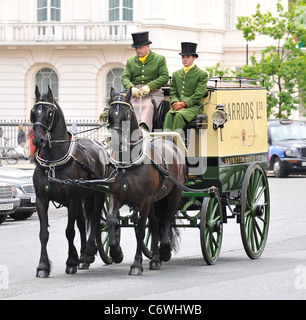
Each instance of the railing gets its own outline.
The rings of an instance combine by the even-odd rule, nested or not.
[[[81,43],[108,41],[122,41],[129,40],[131,36],[130,35],[138,29],[138,25],[134,23],[119,22],[117,23],[94,23],[86,24],[51,23],[19,24],[0,24],[0,42],[11,43],[58,42],[83,42]]]
[[[17,140],[18,132],[18,125],[21,124],[24,126],[24,130],[28,139],[29,136],[29,130],[33,125],[28,121],[15,119],[9,121],[0,119],[0,126],[2,133],[2,137],[0,134],[0,146],[4,146],[4,138],[11,138],[7,146],[15,148],[18,146]],[[82,133],[84,131],[97,128],[100,126],[100,122],[96,121],[88,120],[73,121],[67,120],[66,124],[69,131],[75,130],[76,133],[78,133],[78,137],[82,138],[86,137],[90,139],[94,139],[98,141],[102,141],[103,135],[106,133],[105,128],[100,128],[100,129]],[[27,141],[29,145],[29,139]]]

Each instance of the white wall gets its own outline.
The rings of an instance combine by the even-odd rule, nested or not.
[[[9,118],[28,117],[34,98],[34,83],[35,75],[41,68],[46,67],[54,69],[57,73],[59,78],[59,101],[67,118],[97,118],[105,104],[105,77],[112,68],[119,67],[124,68],[127,59],[136,53],[130,47],[132,41],[130,36],[130,41],[86,43],[19,43],[0,43],[0,118]],[[141,30],[149,30],[153,50],[166,56],[168,67],[171,74],[181,67],[181,59],[179,55],[181,42],[186,41],[197,42],[199,57],[197,64],[202,68],[215,65],[218,61],[225,67],[236,68],[246,63],[246,43],[240,32],[233,30],[224,30],[224,0],[134,0],[134,23],[140,23]],[[106,22],[108,18],[108,0],[62,0],[62,22],[81,23],[89,23]],[[36,23],[36,0],[0,0],[0,24],[15,23]],[[254,13],[257,3],[261,3],[263,8],[271,11],[275,11],[277,0],[233,0],[233,26],[235,26],[237,15],[250,15]],[[269,42],[264,37],[250,43],[250,55],[263,49]]]

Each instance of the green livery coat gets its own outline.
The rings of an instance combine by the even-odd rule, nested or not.
[[[128,59],[124,73],[122,79],[122,83],[124,87],[128,90],[132,87],[142,84],[148,84],[152,92],[153,90],[159,89],[168,82],[169,78],[169,74],[167,66],[165,57],[150,51],[149,55],[144,64],[139,60],[138,56]]]

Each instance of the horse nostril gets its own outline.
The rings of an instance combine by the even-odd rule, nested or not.
[[[42,138],[38,139],[33,139],[33,145],[37,148],[39,148],[43,146],[45,142],[46,141]]]

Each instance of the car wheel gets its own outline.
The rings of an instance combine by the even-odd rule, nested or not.
[[[274,160],[273,166],[273,170],[276,178],[284,178],[286,175],[284,168],[284,166],[280,159],[278,158]]]
[[[10,217],[17,221],[25,220],[29,218],[33,215],[33,212],[25,212],[21,213],[17,213],[19,214],[13,213],[15,214],[10,214]]]
[[[4,221],[5,223],[5,221],[7,217],[7,215],[0,215],[0,223],[1,225]]]

